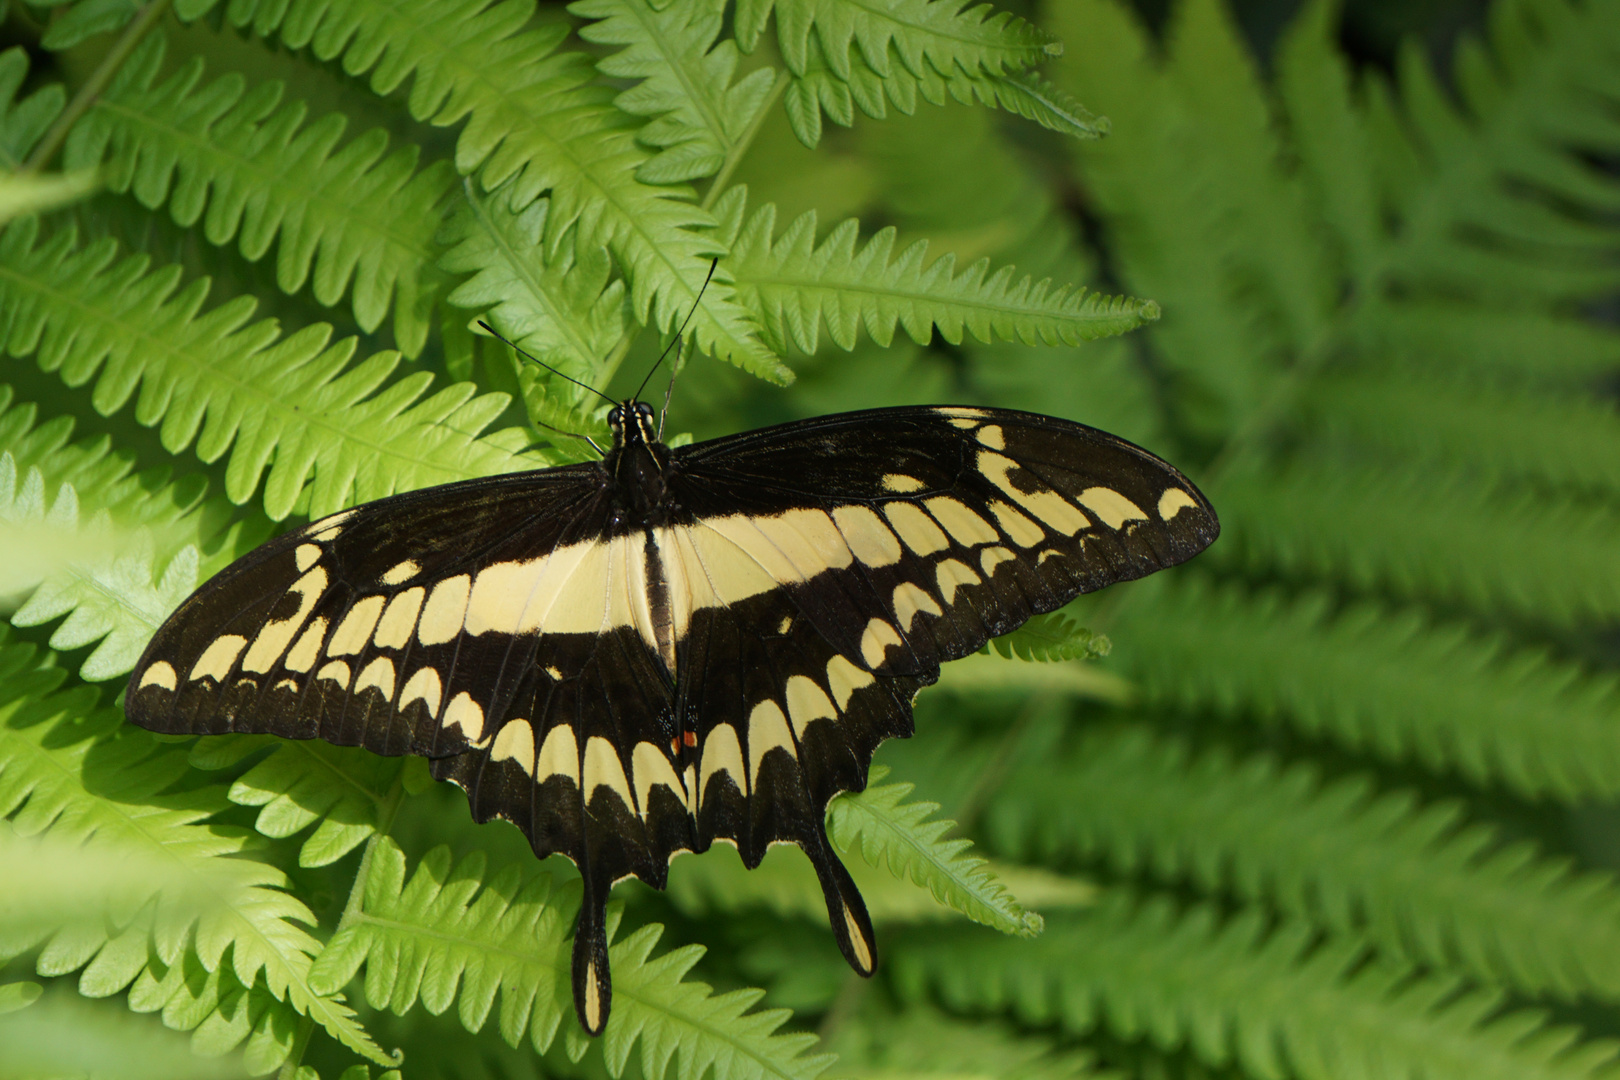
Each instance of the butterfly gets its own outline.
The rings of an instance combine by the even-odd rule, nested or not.
[[[838,792],[863,790],[873,752],[885,739],[912,735],[912,699],[951,661],[1084,593],[1185,561],[1209,545],[1220,529],[1211,504],[1177,469],[1131,443],[1077,423],[1025,412],[975,407],[902,407],[852,412],[785,424],[673,449],[662,443],[652,407],[631,397],[607,415],[614,439],[602,459],[403,493],[325,517],[264,543],[203,585],[156,631],[125,692],[128,719],[153,731],[182,734],[265,733],[429,758],[432,775],[465,788],[474,819],[515,822],[541,857],[560,852],[577,864],[584,884],[572,955],[572,988],[579,1021],[593,1035],[604,1029],[612,1005],[604,909],[611,886],[631,875],[662,889],[674,855],[731,842],[751,869],[775,841],[799,845],[816,871],[839,948],[857,973],[871,975],[878,951],[866,906],[823,831],[826,806]]]

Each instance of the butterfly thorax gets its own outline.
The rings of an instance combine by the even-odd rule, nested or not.
[[[659,440],[653,408],[647,404],[631,399],[609,411],[608,422],[613,434],[613,441],[602,465],[616,483],[619,504],[632,522],[646,525],[661,524],[667,513],[667,470],[671,451]]]

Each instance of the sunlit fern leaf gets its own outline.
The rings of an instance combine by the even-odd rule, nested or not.
[[[313,1019],[350,1050],[378,1061],[387,1061],[342,1001],[313,991],[308,980],[311,957],[321,946],[301,927],[314,925],[315,917],[302,902],[285,891],[286,877],[271,865],[240,855],[250,846],[251,834],[200,823],[231,805],[218,788],[162,796],[187,771],[183,749],[162,746],[146,735],[125,733],[119,711],[95,708],[95,694],[86,688],[50,696],[61,672],[38,668],[29,645],[0,646],[0,667],[11,673],[0,682],[5,701],[0,707],[0,810],[24,836],[48,831],[56,839],[79,842],[90,836],[168,860],[176,884],[194,886],[218,900],[200,914],[187,904],[170,915],[156,896],[149,922],[136,938],[105,925],[95,930],[68,929],[43,943],[36,967],[54,976],[83,968],[97,996],[119,992],[145,970],[150,950],[167,965],[181,964],[191,953],[207,972],[217,971],[228,955],[231,974],[246,988],[262,975],[271,994]]]
[[[464,199],[440,237],[449,248],[439,263],[447,272],[470,276],[446,298],[452,306],[483,311],[488,322],[530,354],[575,379],[601,386],[610,373],[604,367],[627,328],[622,280],[612,280],[613,264],[604,248],[564,247],[547,260],[541,245],[550,208],[549,200],[538,199],[519,212],[512,212],[504,189],[482,196],[469,185]],[[553,393],[574,406],[588,396],[584,390],[539,371]]]
[[[74,387],[96,379],[90,400],[105,415],[122,408],[139,387],[135,419],[160,428],[165,447],[176,453],[195,442],[198,457],[211,462],[230,451],[225,492],[235,502],[247,501],[264,477],[264,509],[276,520],[289,514],[307,484],[313,488],[309,512],[316,515],[403,490],[545,463],[523,452],[528,438],[519,428],[479,435],[507,406],[505,394],[478,395],[470,383],[454,384],[420,401],[434,376],[420,371],[385,386],[399,354],[382,351],[351,367],[356,341],[350,337],[328,346],[330,327],[317,323],[281,340],[275,319],[249,323],[255,304],[243,297],[202,313],[208,282],[199,280],[182,289],[178,266],[149,272],[144,255],[116,261],[117,247],[109,239],[79,249],[74,232],[65,228],[36,245],[37,224],[25,218],[0,233],[0,336],[13,356],[37,351],[40,365]]]
[[[818,246],[815,212],[803,214],[780,236],[774,236],[775,206],[767,203],[744,221],[745,189],[738,188],[724,196],[717,211],[735,248],[732,259],[740,301],[754,310],[774,348],[815,352],[823,323],[836,344],[847,350],[854,347],[858,328],[886,347],[899,327],[920,344],[931,340],[935,329],[950,343],[962,342],[965,330],[982,341],[1002,340],[1070,344],[1126,332],[1158,317],[1158,306],[1151,301],[1100,296],[1072,286],[1017,277],[1011,265],[990,273],[989,260],[980,260],[957,274],[952,254],[926,263],[927,242],[919,241],[893,257],[896,232],[886,227],[858,248],[858,223],[848,219],[834,228]]]
[[[1004,658],[1040,662],[1096,659],[1108,655],[1112,647],[1109,639],[1088,629],[1073,615],[1062,610],[1035,617],[1011,633],[992,639],[982,651],[993,650]]]
[[[958,100],[1002,104],[992,86],[1061,52],[1061,45],[1048,33],[1009,12],[995,12],[988,3],[969,8],[962,0],[905,0],[879,8],[843,0],[741,0],[735,17],[737,40],[745,51],[752,52],[771,13],[776,15],[778,47],[797,82],[788,91],[788,109],[797,135],[810,147],[819,139],[821,110],[847,127],[851,120],[848,104],[856,101],[868,116],[883,117],[885,97],[909,114],[918,94],[937,104],[943,101],[946,86]],[[1043,90],[1038,82],[1007,87],[1008,98],[1023,96],[1022,114],[1045,122],[1045,114],[1035,108]],[[1085,114],[1050,96],[1046,108],[1076,118]]]
[[[214,573],[263,534],[257,526],[231,523],[232,509],[219,501],[201,502],[203,487],[196,477],[170,484],[163,470],[134,475],[130,457],[110,453],[107,439],[68,444],[72,421],[61,417],[35,427],[36,408],[12,404],[10,388],[0,388],[0,543],[6,551],[0,591],[13,606],[11,622],[25,627],[68,616],[50,637],[54,648],[74,649],[99,642],[80,668],[86,679],[111,678],[130,669],[152,631],[195,586],[199,573]]]
[[[1315,593],[1292,599],[1275,592],[1253,593],[1236,586],[1213,587],[1195,575],[1180,575],[1172,587],[1139,591],[1115,623],[1116,655],[1148,700],[1180,709],[1273,721],[1391,763],[1413,763],[1485,786],[1502,785],[1531,800],[1551,796],[1566,801],[1620,794],[1620,712],[1613,675],[1593,676],[1574,664],[1488,638],[1463,625],[1436,623],[1420,611],[1392,611],[1368,604],[1332,615],[1327,597]]]
[[[439,161],[417,170],[418,149],[407,145],[385,156],[388,134],[376,128],[338,146],[348,121],[335,113],[305,124],[307,108],[299,101],[282,104],[283,85],[272,82],[250,88],[236,72],[202,85],[203,61],[197,57],[160,83],[156,82],[163,60],[162,37],[153,37],[136,52],[90,111],[73,128],[63,154],[69,169],[102,165],[107,184],[154,209],[165,204],[180,226],[201,225],[202,234],[215,245],[236,241],[243,256],[256,262],[276,243],[277,282],[284,291],[294,294],[308,284],[316,301],[331,307],[352,289],[355,321],[366,331],[374,330],[393,306],[395,339],[409,356],[421,352],[442,276],[433,263],[439,252],[432,241],[454,176],[449,163]]]
[[[733,84],[740,55],[734,40],[717,41],[727,4],[724,0],[706,0],[661,6],[648,0],[581,0],[569,6],[570,13],[596,21],[581,27],[580,37],[597,44],[627,46],[598,62],[599,71],[612,78],[641,80],[613,100],[621,110],[649,121],[637,134],[638,141],[658,152],[637,170],[637,177],[646,183],[676,183],[711,176],[721,169],[769,103],[776,74],[771,67],[758,68]]]
[[[261,982],[245,989],[229,964],[206,969],[193,953],[185,952],[172,965],[150,954],[143,969],[129,985],[125,1004],[136,1013],[156,1013],[169,1028],[193,1032],[192,1050],[198,1055],[215,1056],[240,1048],[243,1067],[252,1075],[269,1072],[282,1065],[296,1043],[302,1018],[292,1006],[275,998]]]
[[[1483,615],[1512,614],[1567,626],[1620,614],[1620,509],[1559,493],[1547,494],[1527,485],[1494,485],[1460,466],[1442,467],[1406,459],[1390,467],[1363,467],[1334,455],[1297,452],[1284,469],[1231,472],[1220,490],[1223,536],[1213,560],[1301,578],[1335,580],[1365,592],[1471,608]]]
[[[1271,756],[1237,758],[1222,749],[1199,753],[1182,740],[1136,726],[1090,732],[1061,753],[1048,753],[1009,774],[985,816],[993,845],[1014,857],[1098,861],[1123,874],[1149,874],[1169,886],[1191,884],[1210,894],[1230,893],[1348,933],[1364,932],[1385,954],[1442,969],[1450,968],[1533,995],[1620,997],[1620,897],[1601,876],[1572,873],[1567,863],[1541,856],[1528,844],[1504,846],[1498,829],[1466,823],[1468,807],[1455,801],[1423,805],[1410,790],[1379,793],[1365,774],[1325,784],[1309,766],[1283,768]]]
[[[27,76],[29,66],[27,52],[23,47],[17,46],[0,53],[0,168],[15,170],[22,166],[29,153],[61,111],[67,98],[61,84],[51,83],[18,101],[17,96]]]
[[[828,832],[835,844],[846,850],[859,850],[863,858],[874,867],[886,865],[895,875],[928,887],[936,899],[975,920],[1002,932],[1027,937],[1038,935],[1044,923],[1039,915],[1024,909],[989,869],[981,856],[966,853],[973,843],[965,838],[945,839],[956,823],[945,819],[926,820],[939,810],[937,802],[904,802],[915,786],[910,783],[870,786],[861,793],[846,793],[833,801],[828,807]],[[871,783],[880,782],[889,770],[879,767],[873,769]]]
[[[727,253],[712,234],[713,219],[678,189],[641,183],[635,172],[652,155],[637,144],[631,118],[611,103],[612,92],[596,83],[595,67],[583,53],[555,52],[568,33],[563,26],[528,28],[533,0],[408,0],[404,3],[356,0],[317,4],[311,1],[289,7],[230,4],[229,20],[263,34],[277,32],[291,49],[310,45],[321,60],[341,59],[345,70],[355,76],[371,71],[371,88],[384,95],[415,75],[406,103],[415,118],[445,127],[466,120],[457,144],[456,165],[466,175],[479,170],[486,190],[511,181],[509,199],[517,211],[548,192],[551,202],[544,241],[549,255],[565,240],[586,249],[606,246],[624,273],[637,319],[670,331],[696,306],[690,329],[697,346],[764,378],[786,383],[793,375],[758,339],[748,315],[735,301],[725,269],[703,290],[712,259]],[[189,0],[176,8],[183,18],[196,18],[215,6],[216,0]]]
[[[372,867],[360,911],[330,942],[315,968],[315,983],[335,993],[365,965],[365,996],[373,1007],[403,1014],[419,1003],[435,1016],[455,1005],[463,1026],[480,1031],[501,995],[498,1024],[501,1037],[514,1047],[526,1036],[539,1053],[551,1045],[560,1028],[576,1029],[569,1005],[568,935],[579,898],[572,884],[554,896],[550,875],[528,876],[515,864],[485,880],[485,857],[478,851],[453,866],[448,847],[429,851],[407,881],[405,856],[386,838],[373,851]],[[639,1045],[642,1076],[661,1076],[678,1055],[678,1075],[695,1080],[713,1065],[726,1076],[754,1080],[767,1076],[809,1080],[826,1068],[828,1058],[803,1056],[812,1036],[772,1034],[787,1017],[782,1010],[748,1012],[760,993],[742,990],[715,996],[703,985],[682,981],[702,951],[692,945],[649,960],[662,928],[651,924],[610,947],[615,976],[613,1014],[602,1037],[605,1061],[612,1076],[621,1075],[632,1051]],[[610,914],[610,938],[618,918]]]
[[[230,781],[228,796],[234,804],[261,808],[253,825],[262,836],[284,839],[314,828],[299,850],[300,867],[327,866],[363,843],[376,831],[383,808],[397,784],[403,788],[408,769],[413,793],[429,784],[423,759],[382,757],[354,747],[341,747],[316,740],[286,740],[254,735],[231,735],[201,740],[191,749],[190,764],[205,770],[232,769],[245,758],[270,751]]]
[[[1185,1048],[1211,1068],[1237,1067],[1248,1076],[1421,1076],[1429,1080],[1587,1080],[1602,1074],[1614,1057],[1613,1047],[1596,1041],[1571,1048],[1573,1032],[1549,1027],[1540,1013],[1504,1011],[1501,993],[1466,989],[1455,979],[1418,975],[1406,966],[1370,958],[1361,939],[1322,938],[1313,926],[1288,920],[1272,928],[1264,914],[1252,908],[1224,921],[1214,908],[1200,905],[1182,915],[1167,897],[1146,901],[1118,892],[1090,913],[1053,919],[1044,936],[1032,943],[944,934],[930,929],[912,930],[890,960],[903,996],[911,1000],[931,991],[953,1010],[1011,1010],[1026,1024],[1057,1024],[1076,1034],[1103,1028],[1119,1039],[1147,1038],[1162,1049]]]

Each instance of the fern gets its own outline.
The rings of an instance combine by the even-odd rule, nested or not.
[[[181,278],[178,266],[148,273],[144,257],[134,255],[115,263],[116,248],[108,241],[78,249],[70,229],[37,246],[33,222],[25,220],[0,235],[0,293],[5,299],[6,348],[16,356],[38,351],[41,368],[58,371],[71,387],[96,379],[91,401],[103,415],[123,407],[140,386],[135,418],[160,430],[171,453],[196,443],[198,457],[211,462],[231,450],[225,493],[238,503],[252,496],[266,468],[264,508],[276,520],[287,515],[314,474],[309,513],[318,515],[410,487],[520,467],[525,437],[513,429],[481,440],[477,434],[506,408],[504,395],[477,395],[472,385],[451,386],[418,403],[433,377],[419,371],[382,389],[399,356],[385,351],[349,368],[356,344],[352,338],[328,346],[329,329],[317,323],[281,340],[273,319],[248,324],[254,304],[243,297],[198,316],[207,292],[206,280],[177,291]]]
[[[932,990],[954,1008],[1012,1009],[1026,1023],[1057,1024],[1078,1033],[1104,1025],[1121,1038],[1146,1038],[1165,1050],[1184,1047],[1215,1069],[1233,1064],[1252,1076],[1419,1075],[1435,1079],[1593,1077],[1612,1064],[1612,1049],[1599,1043],[1571,1048],[1573,1033],[1550,1027],[1536,1014],[1502,1013],[1500,994],[1463,990],[1453,979],[1415,977],[1408,967],[1367,960],[1364,947],[1353,938],[1314,943],[1310,928],[1289,922],[1268,933],[1262,918],[1242,916],[1223,927],[1208,907],[1180,915],[1162,898],[1141,903],[1124,894],[1111,897],[1090,914],[1054,923],[1040,940],[1013,948],[985,937],[947,939],[923,930],[896,961],[899,983],[910,998]]]
[[[251,89],[234,73],[199,88],[204,64],[198,57],[156,86],[164,55],[161,37],[141,49],[71,134],[64,157],[70,168],[101,166],[111,189],[131,192],[148,208],[166,204],[175,221],[184,227],[200,221],[209,242],[223,245],[238,237],[240,253],[258,261],[278,239],[277,282],[285,292],[297,292],[308,282],[315,300],[329,306],[338,303],[353,281],[353,316],[363,330],[374,330],[393,305],[395,338],[408,356],[421,352],[439,279],[432,240],[452,173],[447,163],[436,162],[417,172],[417,149],[405,147],[384,158],[388,135],[377,128],[336,149],[346,125],[342,116],[330,115],[305,126],[306,107],[296,102],[281,106],[282,85],[270,82]],[[374,207],[388,207],[385,218]]]
[[[1502,784],[1530,798],[1553,795],[1565,800],[1617,790],[1620,779],[1614,680],[1585,674],[1577,666],[1552,662],[1543,653],[1511,650],[1458,624],[1434,626],[1417,611],[1389,612],[1367,605],[1330,618],[1326,596],[1290,600],[1276,593],[1250,595],[1235,587],[1213,589],[1187,577],[1173,589],[1140,598],[1129,617],[1137,626],[1153,626],[1154,649],[1119,648],[1150,699],[1171,706],[1267,716],[1369,755],[1464,776],[1477,785]],[[1115,637],[1126,642],[1136,635],[1122,627]]]
[[[651,119],[637,134],[638,141],[659,152],[639,168],[636,175],[645,183],[674,183],[708,177],[721,170],[745,143],[746,131],[758,122],[772,95],[775,72],[761,67],[732,84],[740,56],[735,41],[717,41],[726,5],[723,0],[659,7],[636,0],[581,0],[568,8],[575,15],[596,20],[582,28],[581,37],[594,43],[627,46],[596,65],[605,76],[640,81],[614,98],[616,106],[630,114]]]
[[[636,145],[633,130],[590,82],[591,68],[579,53],[554,53],[563,36],[554,29],[521,30],[532,4],[509,0],[487,8],[484,0],[461,0],[453,6],[431,0],[384,6],[358,0],[328,7],[305,4],[285,23],[286,8],[254,10],[255,5],[231,5],[230,20],[264,34],[279,29],[283,42],[295,49],[310,44],[321,59],[342,57],[345,70],[356,76],[372,69],[371,88],[386,95],[412,74],[417,75],[408,102],[413,117],[443,126],[468,119],[457,143],[456,166],[465,175],[479,169],[486,190],[510,180],[509,201],[519,211],[548,189],[552,200],[545,243],[549,257],[573,225],[573,242],[582,248],[607,247],[624,269],[636,318],[668,331],[697,302],[711,258],[725,252],[703,235],[713,221],[695,205],[672,198],[672,190],[639,183],[632,177],[648,155]],[[708,287],[691,323],[697,344],[753,372],[784,382],[791,374],[758,342],[723,277]],[[196,18],[214,6],[214,0],[195,0],[176,6],[184,18]]]
[[[1006,340],[1067,344],[1124,333],[1158,317],[1157,304],[1122,297],[1098,297],[1016,276],[1010,265],[988,275],[989,261],[983,259],[956,276],[953,256],[947,255],[925,266],[926,242],[911,245],[891,262],[895,232],[882,229],[857,252],[858,223],[845,220],[817,247],[815,213],[803,215],[780,237],[774,237],[774,207],[768,204],[744,222],[745,190],[738,188],[716,209],[736,266],[740,301],[756,311],[772,347],[785,352],[789,344],[808,354],[816,350],[823,321],[835,343],[846,350],[854,347],[858,327],[884,347],[892,341],[897,323],[919,344],[927,344],[936,325],[947,342],[960,343],[965,328],[981,341]]]
[[[20,46],[0,52],[0,169],[17,170],[23,165],[30,151],[63,108],[67,96],[60,85],[52,84],[39,88],[22,100],[16,98],[27,77],[29,65],[27,54]]]
[[[1377,792],[1365,774],[1326,785],[1306,767],[1284,770],[1271,758],[1236,759],[1226,752],[1194,753],[1185,742],[1123,728],[1086,737],[1060,758],[1033,763],[1016,771],[988,813],[988,826],[999,847],[1027,859],[1032,853],[1105,861],[1114,868],[1275,905],[1290,915],[1314,919],[1341,933],[1365,932],[1382,950],[1441,968],[1453,966],[1529,993],[1618,995],[1620,900],[1602,877],[1570,874],[1567,864],[1541,857],[1527,844],[1504,845],[1497,829],[1463,824],[1468,808],[1456,802],[1422,805],[1411,791]]]
[[[376,1007],[403,1013],[419,1002],[436,1015],[459,1001],[458,1017],[469,1030],[481,1029],[501,992],[500,1033],[514,1047],[526,1032],[538,1052],[551,1045],[569,1008],[566,933],[579,902],[574,890],[552,901],[549,876],[526,877],[513,866],[484,882],[484,857],[477,853],[452,866],[448,848],[433,849],[407,881],[404,855],[387,841],[378,850],[359,916],[332,939],[316,970],[316,982],[335,992],[366,964],[366,998]],[[759,995],[743,991],[712,997],[706,987],[681,981],[701,951],[688,947],[649,961],[660,928],[650,925],[610,948],[615,975],[614,1010],[603,1038],[609,1073],[618,1077],[638,1043],[643,1075],[660,1076],[678,1055],[678,1075],[695,1079],[712,1066],[736,1077],[814,1077],[825,1068],[828,1059],[802,1056],[809,1037],[772,1034],[786,1016],[781,1011],[748,1012]]]
[[[1032,618],[1023,626],[1009,634],[990,640],[984,651],[993,650],[1003,658],[1045,662],[1100,658],[1111,652],[1111,642],[1081,625],[1072,615],[1059,611]]]
[[[92,709],[94,693],[84,689],[52,699],[44,695],[60,681],[60,673],[34,667],[29,646],[0,646],[0,663],[6,671],[0,806],[23,836],[48,832],[57,841],[81,841],[92,837],[168,863],[170,880],[183,896],[202,894],[211,902],[202,913],[186,902],[170,912],[161,893],[154,897],[150,928],[115,935],[105,925],[64,929],[43,943],[36,965],[42,974],[60,974],[82,968],[80,992],[101,997],[124,990],[147,970],[149,948],[164,967],[176,968],[193,955],[211,977],[226,974],[248,989],[262,973],[268,993],[313,1019],[351,1050],[387,1061],[340,999],[314,992],[309,981],[311,958],[320,946],[299,924],[312,925],[315,917],[301,901],[283,891],[286,877],[269,865],[252,859],[228,859],[247,847],[245,834],[197,824],[225,805],[218,793],[192,792],[167,799],[158,796],[186,772],[184,755],[141,735],[107,740],[123,723],[117,712]],[[260,1014],[257,1027],[235,1033],[238,1041],[252,1033],[260,1036],[260,1054],[285,1056],[288,1047],[263,1048],[274,1008]],[[11,942],[12,954],[35,943]],[[86,779],[102,790],[92,794]]]

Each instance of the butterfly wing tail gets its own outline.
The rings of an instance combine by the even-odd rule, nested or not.
[[[584,1029],[592,1036],[600,1035],[610,1015],[612,991],[607,944],[605,910],[607,890],[593,885],[587,873],[572,951],[572,987],[577,1016]]]
[[[817,829],[819,842],[801,844],[815,869],[822,888],[830,922],[841,951],[853,970],[863,977],[870,977],[875,971],[877,955],[874,931],[863,899],[848,871],[834,853],[822,830]]]

